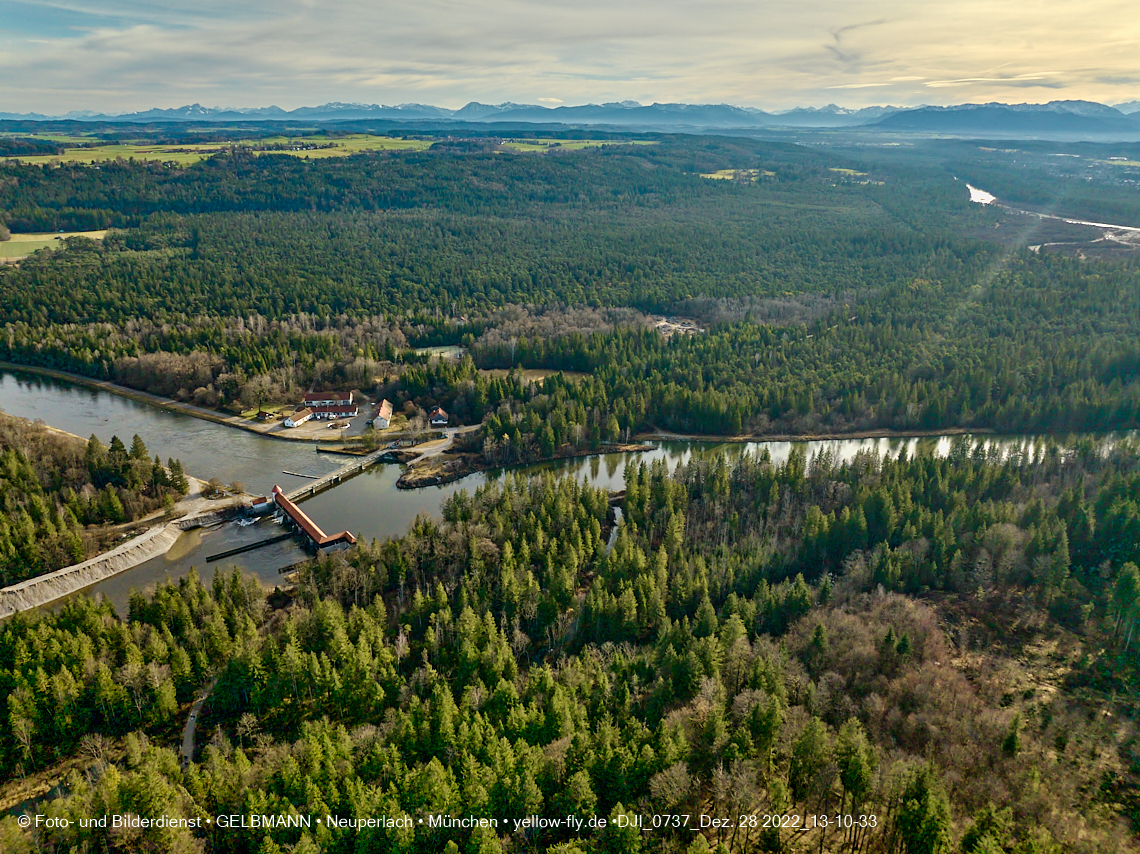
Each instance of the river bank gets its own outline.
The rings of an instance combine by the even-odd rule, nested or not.
[[[482,454],[467,452],[444,453],[411,463],[395,484],[397,488],[406,490],[451,483],[476,473],[505,468],[500,464],[488,463]],[[645,444],[607,444],[595,449],[580,449],[558,454],[551,458],[517,464],[523,467],[572,459],[624,453],[638,453],[651,450],[652,446]]]
[[[191,404],[184,403],[110,382],[49,368],[19,364],[0,360],[0,369],[40,375],[112,394],[172,412],[242,430],[265,438],[316,446],[329,443],[326,436],[314,437],[270,431],[239,416],[228,415]],[[731,436],[707,434],[685,434],[660,430],[645,431],[634,436],[638,441],[688,441],[718,443],[797,442],[835,441],[884,438],[891,439],[929,438],[958,435],[997,435],[991,427],[946,427],[934,429],[906,429],[878,428],[861,430],[796,433],[751,434]],[[551,459],[568,458],[610,452],[606,450],[559,455]],[[330,453],[346,452],[344,442],[339,448],[327,448]],[[468,470],[467,474],[495,466],[486,465]],[[475,425],[459,429],[463,431],[474,429]],[[396,438],[400,433],[385,438]],[[614,445],[621,448],[634,446]]]
[[[224,500],[208,497],[209,484],[198,478],[187,476],[192,490],[167,510],[160,508],[138,518],[118,524],[94,525],[87,526],[87,534],[95,538],[92,548],[104,550],[78,563],[36,576],[0,589],[0,619],[22,611],[48,604],[168,553],[180,538],[188,520],[213,518],[218,510],[231,507],[246,497],[239,495]],[[44,425],[38,427],[25,419],[2,415],[3,422],[21,421],[31,429],[66,437],[68,443],[83,448],[87,441],[70,432]],[[115,537],[128,539],[112,546]]]
[[[157,514],[119,527],[136,527],[141,523],[160,521],[141,533],[109,550],[78,563],[0,589],[0,620],[18,612],[49,604],[169,553],[187,538],[185,523],[196,516],[213,516],[216,512],[242,502],[241,498],[219,501],[207,499],[200,490],[206,484],[195,479],[200,491],[193,493],[174,506],[180,518],[156,520]],[[192,539],[196,532],[188,534]]]
[[[166,553],[183,532],[175,521],[152,527],[142,534],[102,554],[81,563],[30,579],[0,590],[0,619],[11,616],[18,612],[46,605]]]
[[[108,381],[95,379],[55,369],[18,364],[0,360],[0,369],[38,375],[105,392],[167,411],[238,429],[260,437],[313,447],[319,452],[338,454],[361,454],[344,443],[334,443],[330,448],[327,436],[314,437],[270,431],[239,416],[233,416],[133,389]],[[688,434],[662,430],[643,431],[633,436],[636,441],[677,441],[721,444],[740,443],[790,442],[795,443],[879,439],[897,440],[934,438],[963,435],[995,436],[1005,435],[989,427],[945,427],[932,429],[875,428],[859,430],[789,433],[746,434],[736,435]],[[469,468],[453,467],[454,471],[447,471],[445,480],[433,480],[429,475],[409,479],[408,485],[420,480],[418,486],[401,485],[402,490],[421,486],[447,483],[473,473],[498,467],[484,463],[473,463]],[[559,455],[546,461],[633,450],[637,445],[613,445],[597,451],[591,450]],[[1043,431],[1034,435],[1072,435],[1073,431],[1051,433]],[[460,432],[476,429],[478,425],[459,428]],[[1080,431],[1080,435],[1088,435],[1090,431]],[[398,438],[399,433],[384,438]]]
[[[807,433],[788,433],[728,435],[686,434],[656,430],[636,434],[634,438],[643,441],[670,441],[703,442],[722,444],[729,443],[802,442],[824,442],[871,439],[905,440],[965,435],[1001,435],[991,428],[977,427],[947,427],[936,430],[879,428],[839,432]]]
[[[0,369],[40,375],[88,388],[106,392],[168,411],[182,414],[278,440],[311,444],[327,441],[327,437],[312,437],[272,432],[239,416],[226,415],[206,408],[173,400],[108,381],[39,366],[32,366],[0,360]]]

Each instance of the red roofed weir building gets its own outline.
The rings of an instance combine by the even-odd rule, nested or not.
[[[272,497],[274,502],[299,530],[303,532],[317,550],[324,552],[336,551],[347,548],[357,542],[356,538],[349,532],[345,531],[332,535],[328,535],[314,522],[292,501],[286,496],[279,486],[275,485],[272,490]]]

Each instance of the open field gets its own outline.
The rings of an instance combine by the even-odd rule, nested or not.
[[[458,359],[467,353],[467,348],[457,345],[444,345],[442,346],[434,346],[415,348],[415,354],[420,355],[438,356],[446,358]]]
[[[59,155],[43,155],[0,158],[0,160],[19,160],[25,163],[90,163],[120,159],[150,161],[187,165],[195,163],[236,146],[247,146],[258,148],[269,146],[287,146],[281,149],[257,151],[258,154],[282,154],[320,159],[331,157],[341,157],[367,150],[423,150],[430,146],[430,141],[357,134],[332,138],[325,136],[288,137],[282,136],[219,143],[202,143],[174,145],[146,143],[122,143],[70,149]],[[64,143],[85,143],[90,141],[82,138],[44,135],[37,138]],[[331,148],[311,148],[330,144]]]
[[[567,370],[562,371],[550,369],[522,369],[522,375],[525,380],[540,384],[548,377],[560,373],[564,375],[566,379],[575,382],[580,381],[586,377],[587,373]],[[482,374],[494,377],[507,377],[509,373],[508,369],[495,368],[479,370]]]
[[[68,144],[80,145],[95,141],[94,137],[82,135],[68,134],[38,133],[4,132],[0,132],[0,137],[31,139]]]
[[[554,149],[573,150],[610,145],[655,145],[656,141],[646,140],[629,141],[625,140],[572,140],[537,138],[525,138],[521,139],[507,139],[502,143],[504,147],[519,151],[546,151]]]
[[[19,234],[11,234],[11,240],[0,242],[0,259],[11,260],[25,257],[40,249],[51,247],[64,238],[69,237],[81,236],[93,239],[101,239],[107,234],[106,230],[96,231],[61,233]]]
[[[366,134],[356,134],[343,137],[308,136],[303,138],[274,137],[256,141],[257,145],[287,144],[294,141],[299,147],[295,150],[266,151],[261,153],[277,153],[314,158],[341,157],[362,151],[383,150],[424,150],[432,144],[429,140],[383,137]],[[325,145],[334,144],[334,148],[304,149],[299,146],[316,145]]]
[[[720,180],[734,180],[755,182],[761,174],[768,177],[773,177],[775,173],[767,170],[755,169],[722,169],[715,172],[708,173],[704,173],[700,176],[707,179]]]
[[[70,135],[31,134],[22,136],[75,146],[58,155],[38,155],[0,158],[35,164],[68,163],[91,163],[120,159],[170,163],[181,165],[193,164],[236,146],[249,146],[258,154],[282,154],[317,159],[346,156],[363,151],[393,150],[397,151],[424,150],[432,144],[432,140],[387,137],[368,134],[353,134],[345,136],[308,135],[301,137],[278,136],[220,142],[161,144],[138,142],[112,143],[82,147],[96,141],[92,138]],[[507,139],[502,146],[518,151],[576,150],[607,145],[655,145],[655,141],[587,140],[537,139]]]

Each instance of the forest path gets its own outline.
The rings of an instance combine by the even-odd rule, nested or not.
[[[218,677],[214,677],[205,687],[200,695],[193,704],[183,731],[180,753],[183,767],[189,765],[193,760],[195,745],[196,728],[201,711],[216,685]]]

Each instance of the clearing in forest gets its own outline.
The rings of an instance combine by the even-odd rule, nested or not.
[[[613,145],[655,145],[657,141],[647,140],[585,140],[534,138],[521,138],[519,139],[505,139],[501,146],[519,151],[580,150],[586,148]]]
[[[106,230],[94,231],[47,233],[12,234],[10,240],[0,242],[0,258],[8,261],[21,259],[40,249],[56,246],[57,242],[69,237],[86,237],[92,239],[101,240],[107,234]]]
[[[715,172],[707,173],[702,173],[700,177],[716,180],[732,180],[744,182],[756,182],[761,175],[768,177],[775,177],[775,172],[759,169],[722,169]]]
[[[430,140],[396,138],[363,134],[355,134],[342,137],[316,136],[255,138],[217,142],[162,144],[142,142],[117,143],[84,147],[68,148],[60,154],[3,157],[0,161],[18,160],[23,163],[37,164],[90,163],[121,159],[190,165],[235,147],[251,149],[255,154],[283,154],[317,159],[346,156],[366,150],[424,150],[432,144]],[[67,145],[91,142],[81,137],[37,137]]]

